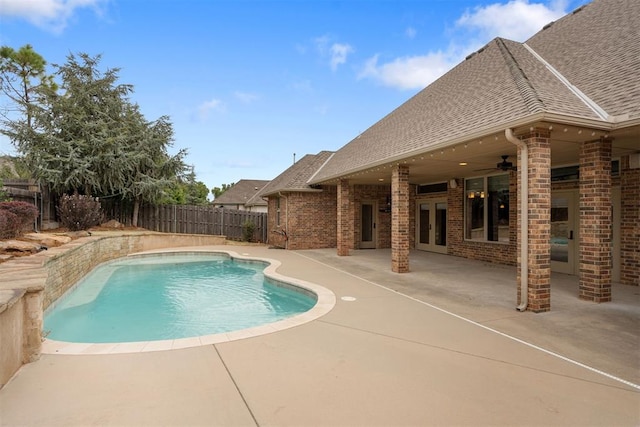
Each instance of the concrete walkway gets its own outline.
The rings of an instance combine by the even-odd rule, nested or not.
[[[552,312],[540,314],[515,312],[515,269],[422,252],[412,253],[410,274],[390,273],[390,252],[385,250],[355,251],[351,257],[337,257],[334,250],[292,251],[272,250],[257,246],[245,247],[213,247],[282,261],[279,273],[319,284],[333,291],[339,299],[334,309],[317,320],[286,330],[242,340],[179,350],[111,355],[44,355],[39,362],[24,366],[0,392],[0,425],[70,426],[75,425],[259,425],[263,426],[340,425],[640,425],[640,287],[614,286],[612,303],[595,304],[577,300],[577,279],[560,275],[552,277]]]

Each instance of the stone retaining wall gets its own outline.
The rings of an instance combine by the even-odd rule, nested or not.
[[[226,244],[225,236],[193,235],[152,233],[96,232],[92,236],[80,238],[67,244],[44,251],[32,256],[18,258],[0,264],[0,387],[1,389],[22,365],[39,359],[42,343],[43,312],[46,308],[100,263],[138,252],[164,248]]]

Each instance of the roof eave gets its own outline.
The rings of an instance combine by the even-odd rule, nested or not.
[[[490,126],[458,137],[443,141],[427,148],[422,148],[406,152],[393,156],[346,171],[319,179],[310,180],[309,184],[319,184],[334,181],[348,175],[376,167],[385,165],[407,159],[407,158],[429,153],[475,140],[497,133],[502,132],[507,128],[516,129],[532,125],[541,122],[548,122],[604,130],[610,130],[616,128],[616,123],[595,118],[588,118],[557,113],[549,112],[540,112],[510,121]]]

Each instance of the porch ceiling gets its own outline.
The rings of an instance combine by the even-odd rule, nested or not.
[[[503,172],[496,168],[497,163],[502,161],[501,155],[509,155],[508,161],[517,164],[517,147],[506,140],[503,132],[433,151],[429,151],[353,173],[345,176],[352,184],[390,184],[393,167],[399,164],[407,164],[410,168],[410,183],[415,184],[422,184],[445,181],[454,178],[465,178]],[[552,166],[559,166],[579,163],[580,142],[598,139],[605,135],[613,139],[613,158],[640,151],[640,126],[609,132],[563,125],[552,125],[544,122],[545,129],[551,127],[551,144]],[[516,129],[516,134],[521,133],[527,129]]]

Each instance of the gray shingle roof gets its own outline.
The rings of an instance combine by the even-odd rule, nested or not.
[[[245,204],[255,196],[269,181],[267,180],[255,180],[241,179],[221,195],[215,199],[213,203],[217,205],[222,204],[234,204],[236,205]],[[266,205],[265,201],[260,199],[254,201],[253,205]]]
[[[632,117],[640,117],[640,0],[595,0],[590,3],[557,21],[525,42],[585,94],[612,116],[628,114]]]
[[[339,150],[315,176],[313,182],[318,183],[397,158],[409,153],[424,152],[482,131],[511,123],[544,112],[595,120],[602,119],[565,81],[576,86],[608,113],[614,115],[640,110],[640,40],[638,36],[640,0],[596,0],[577,13],[568,15],[542,31],[527,42],[530,46],[499,38],[495,39],[403,104]],[[604,24],[595,25],[595,34],[591,33],[592,23],[604,16]],[[560,72],[560,77],[546,63]]]
[[[308,182],[313,176],[327,161],[334,153],[330,151],[323,151],[314,155],[310,154],[306,155],[282,173],[268,184],[259,192],[259,196],[262,197],[282,192],[301,191],[313,191]]]

